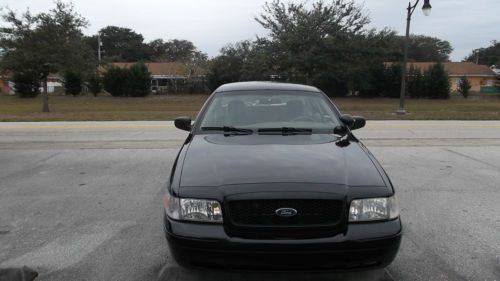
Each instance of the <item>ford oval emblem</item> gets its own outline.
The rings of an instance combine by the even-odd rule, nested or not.
[[[280,208],[275,211],[275,214],[281,217],[292,217],[296,215],[297,215],[298,211],[296,209],[290,208]]]

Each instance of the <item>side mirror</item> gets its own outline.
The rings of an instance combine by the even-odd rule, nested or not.
[[[351,127],[351,130],[354,130],[362,128],[366,125],[366,119],[364,117],[360,116],[354,116],[354,123]]]
[[[343,114],[345,115],[340,116],[340,120],[347,126],[352,130],[355,130],[361,128],[365,126],[366,122],[365,118],[360,116],[352,116],[348,114]]]
[[[354,123],[354,119],[351,115],[347,114],[344,114],[340,116],[340,119],[347,127],[351,128]]]
[[[179,117],[175,119],[174,123],[176,128],[187,131],[191,131],[191,118],[189,117]]]

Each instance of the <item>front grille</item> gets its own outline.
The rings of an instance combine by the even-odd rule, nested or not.
[[[330,226],[338,224],[343,215],[343,201],[339,200],[305,199],[270,199],[266,200],[242,200],[232,201],[228,202],[230,220],[235,226],[258,227],[297,227]],[[277,215],[275,211],[281,208],[292,208],[298,211],[296,215],[289,217],[282,217]]]

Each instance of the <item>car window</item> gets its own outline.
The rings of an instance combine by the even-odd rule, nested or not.
[[[294,91],[236,91],[232,92],[216,93],[200,120],[200,128],[207,127],[215,127],[230,126],[253,129],[274,128],[288,127],[313,129],[313,133],[332,129],[340,123],[337,116],[331,106],[323,95],[319,93]]]

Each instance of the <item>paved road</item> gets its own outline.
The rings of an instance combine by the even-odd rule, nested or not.
[[[286,274],[213,272],[207,271],[185,271],[172,263],[161,229],[161,205],[162,185],[167,180],[168,172],[185,133],[174,129],[171,122],[67,122],[45,123],[0,123],[0,267],[27,265],[35,267],[42,273],[39,280],[296,280],[500,280],[500,122],[425,121],[373,121],[357,133],[381,162],[398,188],[405,230],[401,251],[395,261],[387,270],[355,274]]]

